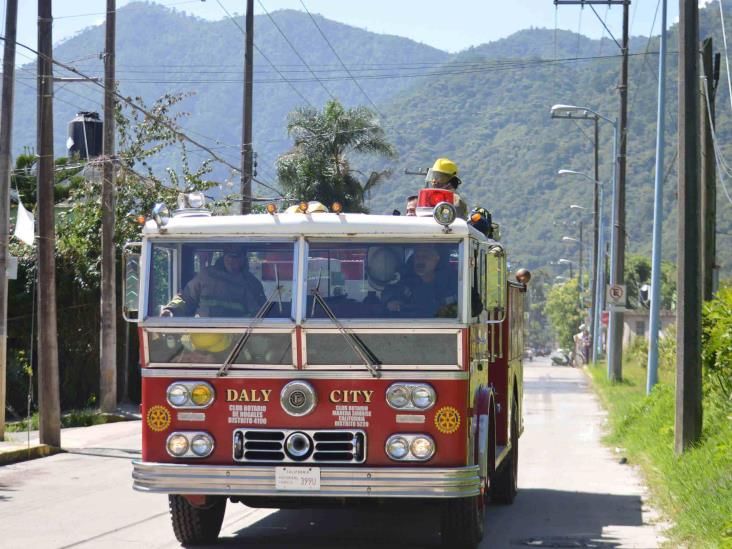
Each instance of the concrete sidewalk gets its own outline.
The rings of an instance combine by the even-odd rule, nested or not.
[[[116,424],[141,420],[138,404],[124,404],[119,406],[113,415],[115,420],[109,423],[85,427],[61,428],[61,447],[59,448],[40,443],[38,430],[18,432],[5,432],[5,441],[0,441],[0,466],[43,457],[66,451],[82,452],[99,446],[116,439],[116,434],[120,427],[114,428]]]

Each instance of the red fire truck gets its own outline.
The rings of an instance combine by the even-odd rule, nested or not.
[[[172,213],[159,204],[143,230],[142,241],[126,249],[125,315],[139,326],[142,383],[142,457],[132,465],[135,490],[168,495],[175,536],[184,544],[210,543],[218,537],[227,501],[258,507],[318,506],[404,499],[440,505],[442,541],[452,546],[475,546],[482,537],[486,502],[512,503],[516,492],[519,437],[522,431],[522,314],[528,271],[519,272],[518,281],[508,281],[504,246],[456,216],[443,191],[422,190],[418,217],[342,213],[336,204],[326,213],[308,213],[308,203],[301,204],[295,213],[279,213],[271,204],[265,214],[210,216],[200,195],[190,195],[189,206]],[[241,305],[243,290],[256,307]]]

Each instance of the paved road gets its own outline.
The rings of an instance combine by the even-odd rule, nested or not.
[[[554,367],[545,362],[532,362],[525,369],[525,429],[520,448],[520,492],[513,507],[489,507],[483,547],[500,548],[539,547],[648,548],[657,547],[658,529],[647,522],[642,488],[632,469],[618,463],[618,456],[600,445],[599,438],[603,415],[582,371],[564,367]],[[0,468],[1,546],[9,548],[47,547],[120,548],[178,548],[171,529],[165,496],[141,494],[131,490],[129,459],[139,454],[139,422],[132,422],[63,431],[63,445],[72,452]],[[239,504],[228,504],[220,546],[303,548],[330,547],[434,547],[440,544],[437,510],[431,508],[309,511],[251,509]]]

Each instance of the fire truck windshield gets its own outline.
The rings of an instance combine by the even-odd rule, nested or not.
[[[307,287],[308,291],[306,315],[311,318],[327,318],[328,312],[312,297],[315,289],[339,319],[358,318],[439,318],[456,319],[458,315],[458,279],[459,247],[457,243],[386,243],[382,242],[352,243],[317,242],[310,244],[307,265]]]
[[[289,318],[291,314],[293,271],[293,242],[287,242],[210,242],[180,243],[167,242],[152,244],[149,265],[148,316],[252,318],[256,315],[269,296],[274,300],[266,312],[267,318]],[[279,283],[280,291],[274,292]]]

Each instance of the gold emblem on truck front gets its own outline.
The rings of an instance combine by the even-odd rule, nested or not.
[[[171,414],[166,407],[159,405],[154,405],[147,411],[146,418],[147,424],[152,431],[159,432],[163,431],[168,428],[171,422]]]
[[[435,425],[440,432],[446,434],[451,434],[457,431],[460,425],[460,414],[456,408],[449,406],[444,406],[437,410],[434,421]]]

